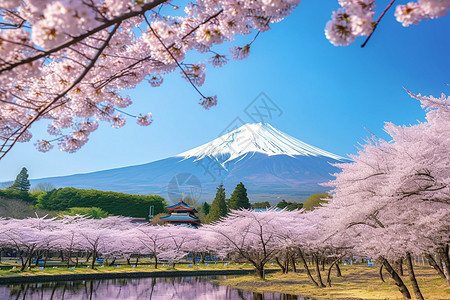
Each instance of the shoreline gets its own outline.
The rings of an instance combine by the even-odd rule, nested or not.
[[[227,270],[184,270],[164,271],[142,272],[127,272],[95,273],[44,275],[28,275],[16,276],[0,277],[0,285],[23,283],[34,283],[58,281],[69,281],[90,280],[131,278],[172,277],[195,276],[231,275],[246,275],[255,273],[255,269],[229,269]],[[280,271],[279,269],[267,269],[265,273],[272,273]]]

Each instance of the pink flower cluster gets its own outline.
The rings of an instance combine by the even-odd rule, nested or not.
[[[373,29],[372,25],[375,5],[373,0],[339,0],[339,4],[343,7],[337,11],[333,11],[332,18],[327,24],[325,30],[325,34],[329,41],[336,46],[347,46],[355,40],[357,36],[366,36],[370,34]]]
[[[450,8],[450,0],[419,0],[416,2],[410,2],[404,5],[397,5],[395,12],[395,16],[398,21],[402,23],[402,25],[406,27],[410,25],[415,25],[419,24],[421,20],[426,19],[433,19],[441,17],[447,15],[447,12]]]

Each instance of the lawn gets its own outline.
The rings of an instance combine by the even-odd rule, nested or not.
[[[156,270],[153,265],[143,264],[136,267],[132,265],[120,264],[118,268],[117,265],[111,266],[106,266],[96,265],[94,270],[84,265],[73,269],[69,269],[62,266],[55,267],[50,264],[43,270],[39,270],[39,267],[34,267],[29,270],[20,271],[18,266],[14,269],[0,270],[0,277],[19,276],[50,275],[77,274],[113,273],[142,272],[169,271],[167,272],[180,271],[216,270],[242,270],[246,269],[253,270],[252,266],[248,264],[225,263],[219,262],[217,264],[213,263],[206,264],[176,264],[175,268],[166,263],[160,263]],[[9,264],[2,263],[0,266],[6,266]]]
[[[332,287],[320,288],[313,285],[309,280],[306,273],[293,273],[285,274],[277,273],[267,274],[265,280],[260,279],[252,275],[245,275],[220,281],[221,284],[257,292],[279,292],[317,298],[349,298],[372,299],[403,299],[401,294],[388,274],[384,272],[385,283],[381,282],[378,273],[378,267],[371,267],[359,265],[341,267],[343,277],[332,276]],[[427,266],[415,266],[415,271],[418,283],[425,299],[450,299],[450,287],[444,280],[440,278],[432,268]],[[407,271],[406,269],[402,278],[409,290],[413,299],[415,299]],[[321,276],[326,279],[326,274]]]

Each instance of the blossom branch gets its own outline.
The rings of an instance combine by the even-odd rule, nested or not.
[[[365,41],[361,46],[361,48],[365,47],[365,46],[373,34],[382,18],[393,4],[395,1],[396,0],[392,0],[387,6],[377,20],[373,24],[373,29],[371,33],[369,35]]]
[[[75,37],[72,39],[58,46],[34,56],[29,57],[15,63],[10,64],[6,67],[0,69],[0,73],[11,70],[21,65],[28,64],[42,58],[49,56],[49,55],[69,47],[70,46],[77,43],[94,34],[112,26],[113,25],[120,24],[121,22],[130,18],[144,14],[146,11],[150,10],[167,1],[168,0],[154,0],[156,1],[146,4],[144,4],[140,10],[127,13],[120,16],[112,19],[93,29],[88,31],[85,33]]]
[[[116,24],[105,42],[92,59],[90,63],[83,71],[75,80],[70,87],[69,87],[57,96],[39,111],[29,120],[25,126],[19,128],[12,134],[10,138],[6,139],[0,148],[0,160],[8,153],[18,140],[34,122],[40,118],[41,116],[49,111],[52,105],[62,98],[69,92],[78,84],[79,84],[88,73],[93,67],[105,48],[106,48],[114,34],[115,34],[121,23],[120,22]]]
[[[177,65],[178,67],[185,76],[190,83],[199,94],[204,98],[206,98],[201,92],[194,84],[191,79],[182,67],[178,61],[161,39],[154,30],[148,20],[146,16],[144,14],[144,17],[150,29],[155,36],[156,37],[167,52]]]

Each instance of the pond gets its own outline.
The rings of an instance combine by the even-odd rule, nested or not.
[[[99,299],[104,300],[115,299],[132,300],[130,299],[179,300],[213,300],[230,299],[235,300],[244,299],[267,300],[297,300],[310,299],[303,297],[278,293],[266,293],[262,294],[220,285],[213,280],[228,278],[225,276],[194,276],[192,277],[175,277],[153,278],[123,279],[96,280],[90,281],[68,281],[37,283],[20,284],[0,285],[0,299],[14,299],[41,300],[62,299],[66,300],[79,299]]]

